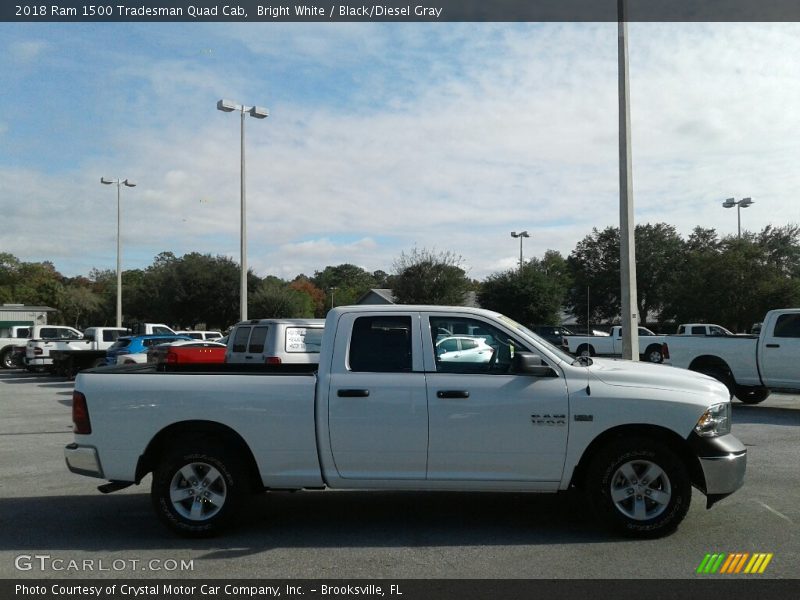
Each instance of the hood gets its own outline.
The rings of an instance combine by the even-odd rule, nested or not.
[[[630,361],[618,359],[593,359],[593,363],[589,368],[590,373],[605,384],[615,386],[645,388],[654,388],[706,395],[711,394],[720,395],[720,402],[729,400],[730,396],[726,387],[721,383],[712,377],[684,369],[665,365]]]

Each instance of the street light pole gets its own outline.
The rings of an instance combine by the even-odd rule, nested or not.
[[[520,271],[522,271],[523,265],[523,238],[529,238],[530,236],[527,231],[523,231],[519,233],[515,232],[511,232],[511,238],[519,238],[520,244],[520,252],[519,265]]]
[[[263,119],[269,116],[268,109],[260,107],[240,105],[228,100],[222,99],[217,102],[217,109],[224,112],[240,111],[241,115],[240,128],[240,258],[241,263],[240,284],[240,321],[247,321],[247,269],[246,242],[246,197],[245,174],[245,112],[252,117]]]
[[[737,235],[738,239],[741,239],[741,208],[747,208],[755,202],[749,197],[737,201],[733,198],[726,199],[721,205],[725,208],[731,208],[735,206],[737,207]]]
[[[122,289],[121,266],[121,211],[120,190],[122,185],[129,187],[135,187],[136,184],[127,179],[123,180],[118,178],[115,180],[101,177],[101,183],[107,185],[116,184],[117,188],[117,249],[116,264],[117,286],[116,311],[116,327],[122,328]]]

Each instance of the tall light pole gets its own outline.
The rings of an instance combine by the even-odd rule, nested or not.
[[[733,198],[729,198],[725,200],[722,204],[723,207],[728,208],[737,207],[737,219],[738,229],[737,227],[738,234],[738,238],[741,239],[741,208],[747,208],[755,202],[749,197],[737,201]]]
[[[523,266],[523,238],[529,238],[530,236],[527,231],[523,231],[518,233],[511,231],[511,238],[519,238],[520,244],[520,250],[519,267],[521,272]]]
[[[240,279],[240,321],[247,321],[247,268],[246,245],[246,201],[245,178],[245,113],[256,118],[263,119],[269,116],[268,109],[260,107],[240,105],[228,100],[222,99],[217,102],[217,109],[224,112],[240,111],[241,115],[240,140],[240,198],[241,208],[240,241],[241,270]]]
[[[123,180],[119,179],[109,179],[101,177],[101,183],[107,185],[116,184],[117,188],[117,244],[116,261],[117,287],[116,310],[116,327],[122,328],[122,288],[121,265],[121,213],[120,190],[122,185],[129,187],[135,187],[135,183],[127,179]]]
[[[617,0],[618,16],[618,58],[619,152],[620,210],[620,264],[622,348],[622,358],[637,361],[639,357],[637,303],[637,289],[635,247],[635,227],[633,201],[630,120],[630,100],[628,66],[627,24],[625,18],[625,0]]]
[[[331,288],[330,286],[331,298],[331,308],[334,308],[335,304],[334,303],[334,294],[337,287],[333,286]]]

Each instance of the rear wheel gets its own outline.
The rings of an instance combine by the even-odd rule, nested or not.
[[[663,358],[662,349],[661,345],[653,344],[646,349],[645,354],[645,359],[649,362],[658,364],[663,363]]]
[[[726,370],[716,367],[709,367],[697,371],[708,376],[710,376],[724,384],[728,389],[731,399],[734,395],[735,391],[735,382],[731,374]]]
[[[613,443],[601,450],[591,462],[587,474],[586,488],[595,512],[602,522],[619,532],[630,537],[649,538],[661,537],[674,531],[685,517],[691,501],[691,482],[684,465],[676,454],[665,445],[658,442],[641,438],[634,438]]]
[[[248,485],[244,470],[240,466],[242,462],[220,446],[188,446],[176,449],[164,457],[153,475],[151,498],[159,518],[171,529],[181,535],[189,537],[205,537],[217,534],[230,524],[242,503],[248,489]]]
[[[770,390],[764,387],[758,386],[736,386],[735,391],[735,396],[742,402],[746,404],[757,404],[764,401],[770,394]]]
[[[0,367],[7,369],[12,369],[16,367],[15,361],[13,357],[13,353],[11,349],[5,349],[0,356]]]

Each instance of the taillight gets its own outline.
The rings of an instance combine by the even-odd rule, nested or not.
[[[670,359],[668,344],[666,342],[662,343],[662,358],[665,360]]]
[[[91,434],[91,427],[88,409],[85,396],[81,393],[77,391],[73,391],[73,396],[72,411],[73,429],[73,433],[86,435]]]
[[[34,350],[34,355],[42,355],[43,353],[43,349],[40,347],[35,347]]]
[[[278,365],[282,363],[282,361],[280,357],[270,356],[265,358],[265,364],[270,365]]]
[[[176,364],[178,361],[178,357],[176,353],[174,352],[168,352],[166,356],[166,363],[171,364]]]

